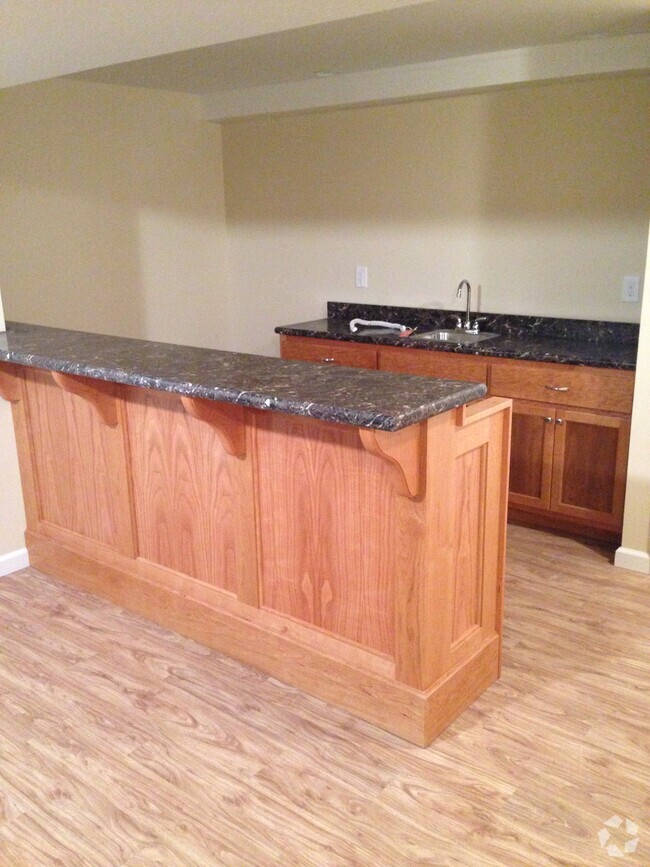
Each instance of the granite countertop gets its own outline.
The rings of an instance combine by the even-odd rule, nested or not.
[[[452,317],[459,311],[452,311],[349,304],[330,302],[328,306],[328,318],[277,327],[276,332],[280,334],[312,337],[367,344],[400,346],[432,351],[599,367],[632,370],[636,368],[639,326],[635,324],[493,314],[485,314],[485,320],[480,323],[482,331],[497,332],[498,337],[469,345],[432,343],[388,333],[366,335],[350,332],[349,321],[354,318],[394,322],[417,328],[420,333],[442,327],[452,327]]]
[[[276,358],[146,341],[12,322],[6,322],[7,332],[0,334],[0,360],[130,385],[231,403],[263,410],[270,410],[385,431],[395,431],[484,396],[487,388],[481,383],[461,382],[284,360]]]

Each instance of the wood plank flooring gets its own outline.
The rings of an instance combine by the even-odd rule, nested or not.
[[[28,568],[0,580],[0,866],[5,867],[177,867],[283,865],[388,865],[551,865],[650,864],[650,773],[648,765],[650,702],[649,577],[612,567],[611,549],[512,525],[509,532],[503,677],[425,751],[228,659]],[[598,832],[612,816],[627,817],[639,826],[637,851],[613,858],[599,842]],[[607,845],[620,847],[632,840],[623,827],[610,829]]]

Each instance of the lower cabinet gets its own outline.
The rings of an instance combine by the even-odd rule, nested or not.
[[[521,401],[513,401],[510,476],[509,487],[510,493],[509,502],[520,506],[544,509],[550,508],[550,497],[554,442],[555,436],[555,412],[548,407]]]
[[[339,341],[295,336],[281,335],[280,339],[281,347],[281,355],[283,359],[308,361],[318,363],[372,369],[377,369],[377,350],[374,346],[346,343]]]
[[[370,368],[394,372],[487,383],[490,394],[514,399],[513,412],[509,498],[510,516],[513,520],[543,526],[548,526],[602,538],[617,539],[622,528],[630,422],[634,383],[634,372],[512,359],[502,359],[425,349],[348,344],[322,339],[282,336],[281,343],[283,357]]]
[[[509,501],[512,506],[536,513],[553,513],[596,528],[618,531],[622,524],[630,422],[628,417],[570,408],[549,406],[522,401],[514,401],[513,414]]]
[[[622,526],[634,374],[630,371],[507,359],[494,359],[490,369],[490,394],[514,398],[509,501],[511,519],[611,539],[619,538]]]
[[[488,360],[479,357],[463,355],[446,352],[438,352],[426,350],[395,347],[384,347],[379,349],[378,366],[380,370],[414,375],[427,376],[464,381],[488,382]]]

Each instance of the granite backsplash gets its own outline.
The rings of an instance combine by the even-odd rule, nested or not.
[[[480,312],[481,331],[496,332],[505,337],[520,337],[544,339],[614,343],[636,345],[639,337],[639,324],[633,323],[544,317]],[[458,310],[447,310],[337,302],[327,302],[327,319],[348,321],[354,318],[389,321],[415,327],[420,331],[448,327],[455,323],[453,318],[465,312]],[[473,312],[472,319],[478,315]]]

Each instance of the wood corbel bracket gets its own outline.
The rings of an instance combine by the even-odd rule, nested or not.
[[[0,398],[12,403],[18,402],[21,398],[20,375],[19,365],[11,363],[3,363],[0,367]]]
[[[391,470],[393,483],[398,494],[408,498],[415,498],[424,492],[424,477],[426,438],[426,423],[422,422],[410,426],[399,431],[390,432],[360,428],[359,433],[363,448],[371,454],[387,462]]]
[[[63,391],[78,396],[88,403],[103,424],[109,427],[116,427],[118,423],[117,407],[114,384],[106,381],[51,370],[52,379]]]
[[[208,424],[214,429],[220,440],[226,453],[234,457],[242,458],[246,457],[246,433],[244,408],[238,405],[182,395],[181,402],[185,411],[194,418]]]

